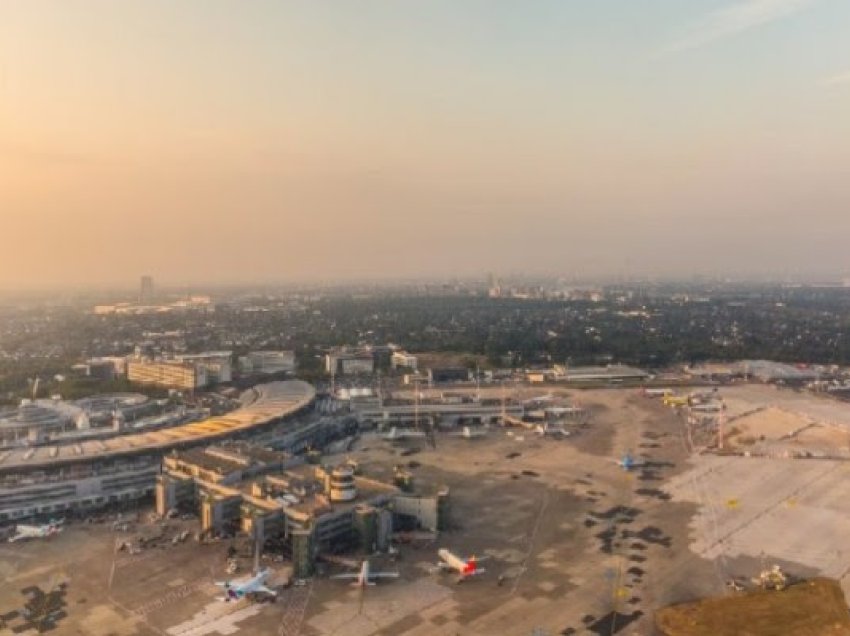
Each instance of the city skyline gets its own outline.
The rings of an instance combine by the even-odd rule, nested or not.
[[[784,278],[846,274],[843,239],[850,230],[850,195],[843,182],[850,164],[850,46],[844,34],[850,6],[831,0],[731,0],[684,3],[664,0],[636,3],[622,0],[608,3],[555,2],[317,3],[179,3],[36,2],[0,4],[0,206],[7,242],[0,254],[0,288],[134,284],[143,273],[167,284],[422,278],[521,272],[579,277],[730,275]]]

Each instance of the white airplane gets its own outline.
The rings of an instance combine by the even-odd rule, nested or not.
[[[226,602],[237,601],[252,593],[261,593],[270,595],[276,598],[277,594],[274,590],[267,587],[265,583],[271,573],[269,568],[261,570],[251,577],[233,581],[215,582],[216,586],[224,588],[225,596],[218,599]]]
[[[706,402],[708,403],[696,404],[690,407],[692,411],[699,412],[710,413],[714,413],[722,411],[724,409],[724,405],[719,402]]]
[[[545,423],[539,424],[535,427],[535,431],[538,435],[556,437],[568,437],[571,433],[560,426],[556,426],[548,422],[543,422]]]
[[[487,434],[485,430],[479,429],[473,429],[468,426],[464,426],[461,431],[451,433],[452,436],[461,437],[467,439],[471,439],[483,437]]]
[[[436,566],[441,570],[455,571],[459,574],[458,583],[462,582],[468,578],[484,573],[486,569],[478,567],[479,560],[474,555],[465,560],[459,557],[447,549],[439,549],[438,554],[440,561]]]
[[[47,538],[55,535],[62,531],[63,519],[58,521],[52,521],[46,524],[38,526],[20,524],[16,526],[15,530],[16,534],[10,537],[7,541],[14,542],[24,539],[41,538]]]
[[[553,394],[549,393],[542,396],[530,398],[523,401],[523,405],[533,405],[545,403],[554,400]]]
[[[404,429],[399,429],[396,427],[392,427],[388,434],[384,435],[382,439],[389,441],[393,441],[417,438],[423,438],[426,436],[425,432],[416,430]]]
[[[367,586],[372,586],[377,584],[371,579],[390,578],[399,578],[399,572],[375,572],[370,570],[370,564],[368,560],[363,560],[359,572],[355,573],[347,573],[334,575],[329,578],[336,579],[346,579],[353,580],[352,586],[363,588]]]

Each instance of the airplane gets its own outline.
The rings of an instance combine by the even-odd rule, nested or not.
[[[384,435],[383,439],[387,441],[395,441],[416,438],[424,438],[427,434],[422,431],[406,429],[399,429],[396,427],[392,427],[388,434]]]
[[[543,422],[545,423],[539,424],[535,427],[535,431],[538,435],[556,437],[568,437],[571,433],[563,428],[564,427],[554,425],[548,422]]]
[[[46,524],[38,526],[18,524],[15,530],[16,534],[10,537],[7,541],[14,542],[24,539],[41,538],[47,538],[55,535],[62,531],[62,525],[65,519],[61,519],[57,521],[52,521]]]
[[[437,565],[438,570],[449,570],[459,573],[458,584],[468,578],[484,573],[487,570],[478,567],[479,560],[474,555],[465,560],[450,551],[446,549],[439,549],[438,554],[440,561]]]
[[[462,437],[466,439],[471,439],[483,437],[487,434],[485,430],[477,429],[473,429],[468,426],[464,426],[461,431],[451,433],[452,436]]]
[[[357,587],[363,588],[377,584],[370,579],[389,578],[399,578],[399,572],[375,572],[370,570],[370,564],[368,560],[363,560],[359,572],[355,573],[347,573],[334,575],[329,578],[336,579],[353,579],[351,585]]]
[[[692,410],[698,412],[714,413],[722,411],[724,409],[724,405],[719,402],[705,402],[707,403],[696,404],[691,407]]]
[[[536,405],[552,401],[554,397],[552,393],[547,394],[542,396],[530,398],[523,401],[523,406],[528,405]]]
[[[628,471],[633,468],[645,466],[646,461],[639,458],[635,458],[627,451],[620,460],[616,460],[616,463],[625,470]]]
[[[660,397],[665,398],[673,395],[672,389],[668,388],[642,388],[642,394],[647,397],[651,398]]]
[[[273,597],[277,597],[277,592],[267,587],[265,583],[271,573],[269,569],[265,567],[252,577],[234,581],[215,582],[216,586],[224,588],[225,592],[225,596],[218,599],[227,602],[242,600],[247,594],[257,593],[269,594]]]

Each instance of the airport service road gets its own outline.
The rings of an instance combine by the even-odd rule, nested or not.
[[[675,501],[692,502],[699,506],[699,513],[692,519],[691,550],[702,556],[717,560],[730,576],[745,574],[753,577],[757,572],[736,572],[736,558],[754,559],[767,565],[781,563],[791,574],[808,575],[816,573],[839,579],[847,595],[850,589],[850,462],[812,459],[778,459],[704,456],[691,460],[692,468],[674,478],[666,487]]]

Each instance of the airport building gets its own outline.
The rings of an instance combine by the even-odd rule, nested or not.
[[[124,430],[121,435],[62,443],[22,446],[0,450],[0,523],[17,521],[35,516],[79,514],[84,511],[140,499],[153,494],[163,457],[173,451],[254,436],[284,423],[311,407],[315,398],[315,389],[303,381],[287,381],[260,385],[242,394],[240,408],[225,415],[154,430]]]
[[[804,366],[798,366],[766,360],[748,360],[741,363],[745,377],[751,377],[766,383],[801,384],[817,380],[820,376],[819,372],[814,369]]]
[[[144,395],[132,393],[119,393],[100,395],[69,402],[56,397],[51,399],[23,400],[19,407],[0,410],[0,449],[44,444],[65,439],[80,439],[90,436],[99,436],[102,432],[115,430],[117,422],[133,421],[160,410],[158,404]]]
[[[647,371],[637,368],[619,364],[610,364],[605,366],[567,367],[561,367],[563,371],[562,379],[568,382],[609,382],[640,381],[645,380],[651,376]],[[554,368],[558,371],[558,366]]]
[[[17,408],[0,411],[0,446],[4,447],[44,442],[52,436],[74,430],[83,430],[89,428],[89,419],[84,410],[76,405],[58,400],[35,400],[37,401],[26,400]]]
[[[405,492],[398,486],[365,477],[357,464],[345,462],[335,465],[310,465],[288,454],[240,444],[176,452],[164,457],[162,474],[157,477],[156,506],[158,514],[165,516],[172,510],[199,512],[202,535],[231,535],[239,531],[250,534],[257,542],[278,541],[292,557],[297,576],[310,575],[316,556],[347,546],[360,548],[368,552],[387,549],[395,521],[434,531],[441,529],[440,515],[447,515],[448,491],[426,496]],[[408,475],[403,485],[410,490],[413,481]]]

